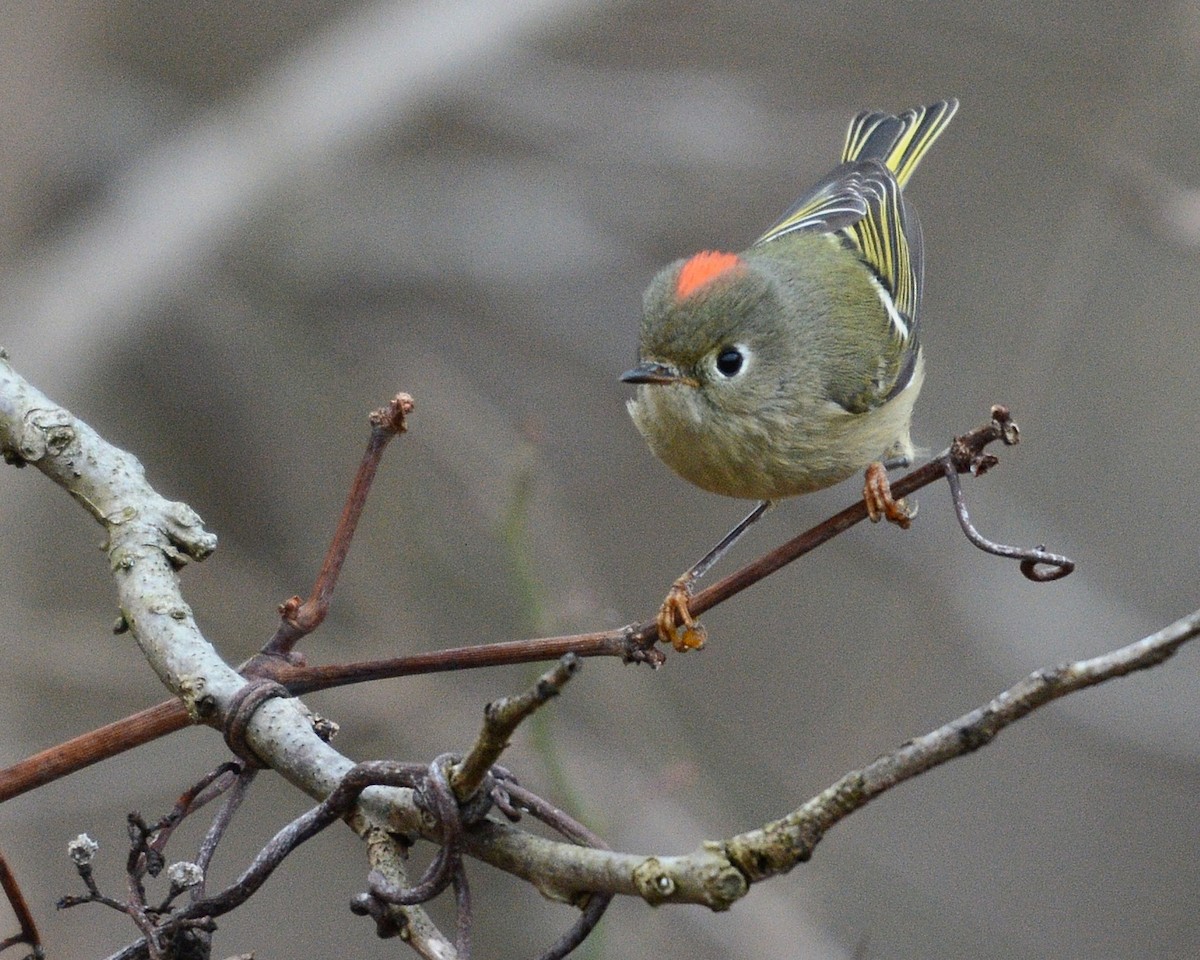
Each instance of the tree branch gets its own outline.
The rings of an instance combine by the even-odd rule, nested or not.
[[[521,722],[559,693],[580,667],[580,660],[572,654],[566,654],[556,666],[542,675],[533,688],[519,695],[503,698],[488,704],[485,710],[485,721],[474,747],[460,763],[456,764],[450,776],[450,784],[460,802],[468,801],[480,787],[488,773],[508,746],[510,738]]]
[[[1108,654],[1032,674],[989,703],[851,773],[782,819],[682,856],[639,856],[546,839],[493,819],[464,822],[454,841],[466,852],[526,880],[548,896],[577,904],[590,893],[640,896],[650,903],[697,903],[725,910],[756,882],[789,870],[807,858],[830,827],[895,785],[989,743],[998,732],[1053,699],[1162,662],[1200,632],[1200,610],[1157,633]],[[216,545],[191,508],[164,500],[146,483],[141,466],[19,378],[0,354],[0,448],[11,463],[33,464],[71,493],[109,531],[108,551],[126,625],[163,682],[182,700],[192,720],[219,727],[241,695],[247,681],[224,663],[200,633],[180,593],[176,571],[187,556],[202,560]],[[280,834],[280,842],[257,858],[236,887],[188,906],[180,920],[228,909],[261,883],[294,841],[341,816],[362,836],[408,834],[442,843],[446,826],[415,803],[412,788],[423,765],[395,765],[371,787],[353,779],[375,765],[353,763],[320,739],[299,700],[275,697],[261,703],[246,722],[246,742],[252,753],[323,804]],[[696,615],[743,589],[865,517],[865,508],[859,503],[691,598]],[[616,631],[456,651],[407,659],[425,669],[459,656],[478,664],[503,647],[505,657],[567,653],[573,640],[586,650],[599,643],[620,643],[631,657],[656,629],[653,620]],[[948,452],[893,485],[900,497],[948,472],[980,472],[995,462],[982,448],[994,440],[1016,441],[1006,417],[993,416],[993,424],[958,439]],[[1040,549],[1019,552],[1028,563],[1057,565],[1061,560]],[[439,934],[430,934],[431,951],[448,944]],[[496,742],[480,748],[494,757]]]
[[[986,704],[848,774],[787,815],[760,828],[724,840],[704,842],[696,852],[681,856],[643,856],[574,847],[526,834],[491,820],[467,831],[467,852],[532,882],[546,895],[566,900],[584,889],[641,897],[651,903],[695,903],[723,910],[748,892],[750,884],[778,875],[809,859],[828,829],[892,787],[988,744],[1002,730],[1051,701],[1101,683],[1162,664],[1185,643],[1200,635],[1200,610],[1146,637],[1098,657],[1036,671]]]

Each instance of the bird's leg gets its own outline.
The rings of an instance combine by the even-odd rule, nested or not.
[[[732,529],[703,557],[673,583],[658,613],[657,624],[659,637],[662,642],[670,642],[678,652],[701,648],[704,644],[706,635],[704,627],[689,612],[689,603],[694,583],[705,575],[758,519],[772,506],[773,501],[763,500]]]
[[[887,473],[888,469],[895,466],[908,466],[908,458],[896,458],[883,462],[872,462],[865,470],[864,497],[870,521],[875,522],[885,518],[903,529],[907,529],[916,513],[916,508],[910,508],[903,499],[897,500],[893,498]]]

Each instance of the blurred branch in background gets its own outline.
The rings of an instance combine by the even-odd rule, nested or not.
[[[1155,168],[1144,157],[1128,157],[1113,161],[1111,170],[1114,192],[1126,215],[1159,240],[1190,254],[1200,248],[1200,187],[1190,186]]]
[[[578,15],[601,0],[472,0],[448,5],[432,0],[384,0],[354,10],[277,64],[234,101],[213,109],[138,159],[112,186],[100,213],[83,219],[69,235],[31,256],[22,270],[6,279],[0,301],[0,322],[13,330],[4,345],[16,355],[41,356],[50,343],[66,377],[84,358],[70,348],[119,325],[127,324],[177,290],[212,258],[220,243],[249,221],[263,203],[303,172],[334,164],[468,77],[492,69],[528,37]]]

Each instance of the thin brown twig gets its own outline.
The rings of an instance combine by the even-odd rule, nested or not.
[[[189,891],[189,899],[193,902],[203,898],[206,892],[209,865],[234,816],[244,800],[258,772],[257,768],[243,768],[235,781],[226,792],[225,800],[201,842],[195,862],[201,873],[201,881]]]
[[[295,595],[280,606],[281,623],[276,634],[264,647],[262,653],[284,657],[291,652],[298,641],[316,629],[325,619],[336,584],[350,547],[383,453],[390,441],[407,430],[406,417],[414,408],[412,396],[399,392],[387,406],[377,409],[370,414],[371,430],[366,450],[347,496],[343,511],[309,598],[303,601]]]
[[[0,952],[14,945],[23,943],[32,949],[34,957],[40,960],[44,955],[37,926],[16,878],[2,853],[0,853],[0,888],[9,902],[18,924],[18,933],[0,940]]]
[[[852,505],[692,596],[688,610],[695,618],[868,518],[867,504],[859,499]],[[987,446],[998,441],[1010,446],[1018,443],[1019,431],[1006,406],[994,405],[991,410],[991,421],[955,439],[948,450],[892,483],[891,490],[895,499],[901,499],[950,474],[971,473],[978,476],[997,463],[997,458],[984,452]],[[1068,566],[1067,573],[1075,566],[1071,561],[1040,549],[1032,550],[1001,548],[1012,552],[1006,554],[1022,561],[1023,572],[1028,561]],[[658,638],[657,621],[647,621],[632,628],[630,640],[639,645],[653,644]]]
[[[24,759],[0,771],[0,803],[76,772],[90,765],[117,755],[189,726],[192,722],[180,701],[174,698],[69,740]]]
[[[161,819],[153,828],[153,839],[148,845],[148,851],[161,855],[174,831],[183,820],[200,809],[234,785],[241,776],[242,765],[234,762],[226,762],[211,771],[181,795],[171,812]]]

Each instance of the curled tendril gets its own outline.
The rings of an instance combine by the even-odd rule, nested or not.
[[[1069,575],[1075,568],[1075,562],[1064,556],[1048,552],[1043,545],[1032,548],[1019,548],[994,542],[981,535],[971,522],[957,471],[953,463],[947,460],[945,467],[945,476],[950,487],[956,515],[963,532],[974,545],[987,553],[1020,561],[1020,571],[1028,579],[1035,582],[1050,582]]]

